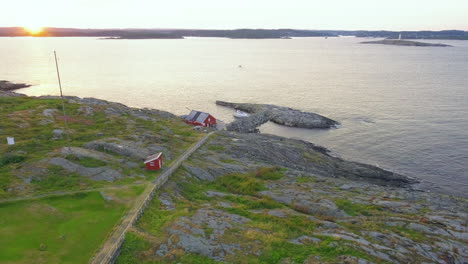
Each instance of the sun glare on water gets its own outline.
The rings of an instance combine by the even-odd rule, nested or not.
[[[39,34],[43,31],[43,27],[24,27],[24,30],[33,35],[35,35]]]

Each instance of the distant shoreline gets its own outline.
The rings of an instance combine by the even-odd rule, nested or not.
[[[432,31],[377,31],[355,30],[311,30],[289,29],[243,29],[221,30],[199,29],[90,29],[68,28],[44,28],[42,32],[33,34],[20,27],[0,27],[0,37],[92,37],[116,39],[178,39],[186,37],[216,37],[238,39],[284,39],[298,37],[332,37],[347,36],[396,39],[401,34],[406,39],[435,39],[458,40],[468,40],[468,31],[456,30]]]
[[[361,42],[361,44],[374,44],[389,45],[404,46],[408,46],[429,47],[452,47],[451,45],[436,43],[430,43],[405,40],[385,39],[383,40],[373,41],[369,41]]]

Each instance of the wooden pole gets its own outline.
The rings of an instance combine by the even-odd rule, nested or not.
[[[67,138],[68,147],[70,147],[70,138],[69,134],[68,123],[65,108],[65,101],[63,95],[61,81],[58,64],[57,56],[56,51],[54,51],[54,55],[56,67],[56,69],[58,80],[60,92],[60,96],[62,101],[62,107],[64,119],[65,127],[65,131]]]

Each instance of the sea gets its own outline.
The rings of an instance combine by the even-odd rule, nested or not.
[[[269,123],[260,127],[261,132],[305,140],[328,148],[333,155],[346,159],[370,164],[418,179],[422,182],[416,188],[468,197],[468,41],[444,40],[425,40],[429,42],[449,44],[454,47],[415,47],[359,44],[366,39],[352,37],[249,40],[244,39],[203,38],[136,40],[107,40],[92,38],[17,38],[0,38],[0,79],[33,84],[35,86],[17,91],[32,96],[59,94],[53,51],[57,53],[64,95],[92,97],[118,102],[134,107],[162,109],[181,116],[193,109],[208,112],[226,123],[232,121],[233,110],[215,105],[216,100],[239,102],[275,104],[320,114],[340,122],[340,127],[333,129],[307,129],[291,128]]]

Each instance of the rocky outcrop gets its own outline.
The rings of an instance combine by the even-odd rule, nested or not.
[[[348,161],[329,155],[327,149],[302,140],[290,139],[272,135],[262,134],[246,134],[231,132],[222,132],[226,137],[217,137],[215,142],[209,143],[224,146],[223,155],[227,155],[231,159],[238,161],[240,164],[249,163],[254,160],[273,166],[279,166],[304,171],[318,175],[335,178],[342,177],[359,181],[371,182],[377,184],[391,186],[407,186],[418,181],[411,178],[388,171],[371,165]],[[204,159],[216,158],[205,154]],[[216,170],[210,170],[212,175],[220,176],[215,174]]]
[[[216,101],[217,105],[228,107],[244,111],[252,114],[251,116],[244,118],[238,119],[227,126],[227,130],[247,133],[257,132],[257,127],[269,121],[282,125],[291,127],[308,128],[310,129],[315,128],[332,128],[340,123],[323,116],[314,113],[304,112],[295,109],[267,104],[234,103],[222,101]]]
[[[72,173],[76,173],[82,176],[87,177],[94,180],[99,180],[111,182],[115,181],[124,177],[120,172],[108,167],[88,168],[77,164],[60,157],[54,157],[48,161],[49,164],[61,167],[67,171]]]
[[[0,90],[7,91],[17,90],[18,89],[30,87],[31,85],[23,83],[12,83],[8,81],[4,80],[0,80]]]

